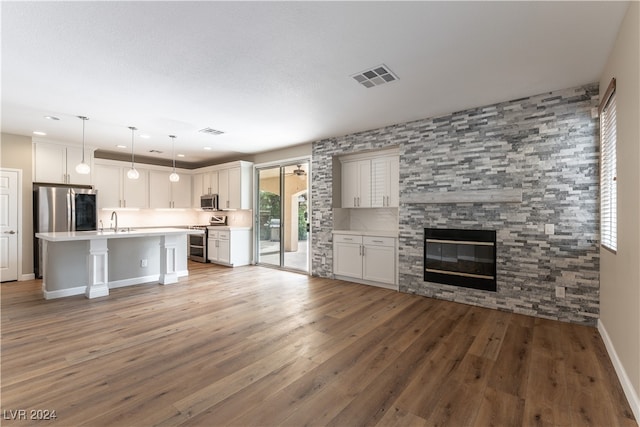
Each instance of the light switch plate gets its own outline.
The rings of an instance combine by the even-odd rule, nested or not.
[[[555,231],[555,229],[554,224],[545,224],[545,234],[550,235],[554,235]]]
[[[559,298],[565,298],[565,287],[561,286],[556,286],[555,291],[556,297]]]

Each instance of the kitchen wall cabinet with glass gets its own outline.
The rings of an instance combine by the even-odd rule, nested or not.
[[[135,167],[139,174],[139,178],[133,181],[127,177],[127,172],[130,168],[130,164],[128,163],[105,160],[95,160],[93,170],[93,182],[94,188],[98,190],[98,209],[125,208],[136,208],[143,209],[149,207],[149,188],[148,184],[149,176],[149,171],[145,168]]]
[[[86,185],[91,185],[92,173],[84,175],[78,174],[75,170],[76,165],[82,162],[83,155],[82,147],[78,146],[72,146],[49,142],[35,141],[33,152],[33,182]],[[93,155],[93,149],[85,148],[84,156],[85,162],[91,166]]]
[[[397,150],[380,151],[357,154],[341,157],[341,208],[349,208],[399,207],[399,156]]]

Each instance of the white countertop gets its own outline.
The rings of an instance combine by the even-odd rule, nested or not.
[[[397,238],[398,236],[398,231],[368,230],[335,230],[335,229],[331,232],[334,234],[354,235],[369,236],[390,237]]]
[[[210,230],[216,231],[224,231],[243,230],[250,230],[253,228],[252,227],[232,226],[219,226],[211,225],[206,227]]]
[[[176,228],[167,227],[163,228],[146,228],[136,229],[134,228],[129,231],[125,228],[121,231],[115,232],[110,230],[98,231],[53,232],[41,233],[36,233],[36,237],[40,239],[52,242],[89,240],[122,238],[148,237],[165,235],[188,234],[203,234],[204,230],[194,230],[182,228]]]

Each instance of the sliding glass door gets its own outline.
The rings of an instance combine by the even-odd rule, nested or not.
[[[256,169],[257,177],[257,211],[256,220],[257,262],[261,264],[309,272],[309,238],[308,189],[309,185],[308,160],[290,163]]]

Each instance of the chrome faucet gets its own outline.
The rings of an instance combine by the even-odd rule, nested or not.
[[[115,228],[114,230],[117,234],[118,230],[118,221],[117,212],[115,211],[113,211],[111,215],[110,221],[111,220],[112,222],[115,216]]]

